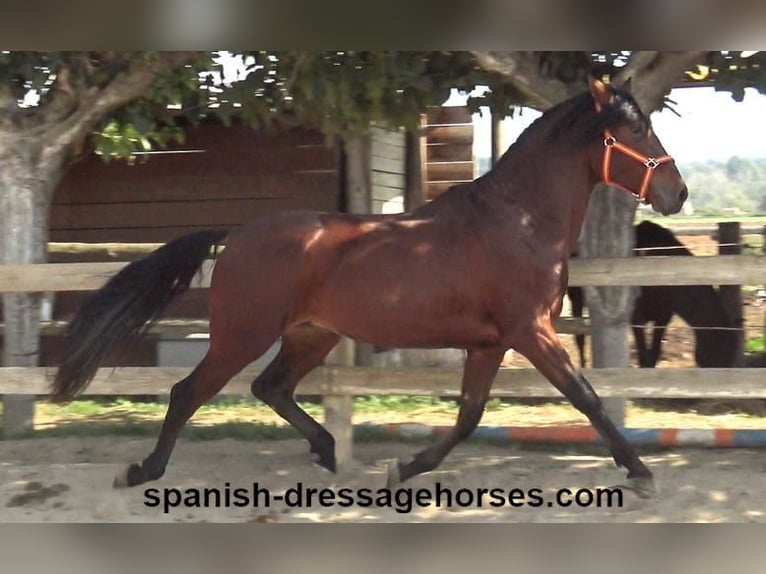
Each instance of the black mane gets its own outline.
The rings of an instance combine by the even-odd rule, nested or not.
[[[563,128],[567,130],[576,130],[579,134],[577,143],[581,143],[595,139],[602,139],[603,131],[624,123],[633,124],[640,123],[643,130],[649,126],[648,120],[639,107],[635,100],[628,92],[615,88],[611,88],[615,96],[610,104],[596,112],[593,98],[589,92],[584,93],[572,99],[557,105],[546,113],[554,113],[558,110],[561,115],[559,120]],[[554,138],[561,130],[556,130],[550,134]]]
[[[627,91],[611,87],[615,96],[610,104],[597,112],[592,95],[588,91],[560,103],[545,112],[524,130],[515,143],[511,145],[504,156],[517,145],[521,145],[533,133],[540,129],[548,129],[547,138],[551,141],[558,140],[565,133],[569,134],[572,145],[580,146],[595,140],[603,139],[603,131],[624,123],[641,122],[643,128],[648,128],[649,122],[632,96]],[[574,131],[576,137],[570,137]]]

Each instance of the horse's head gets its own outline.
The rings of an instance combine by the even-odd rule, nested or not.
[[[603,124],[603,141],[593,158],[593,166],[600,174],[602,181],[623,188],[664,215],[679,212],[688,195],[687,188],[671,157],[667,154],[652,129],[649,119],[644,115],[636,102],[630,94],[630,82],[617,89],[594,78],[590,78],[590,91]]]

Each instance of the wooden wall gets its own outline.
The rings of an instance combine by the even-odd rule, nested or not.
[[[455,184],[475,180],[475,171],[473,159],[473,143],[474,133],[471,115],[466,107],[440,107],[428,112],[425,131],[426,143],[425,174],[426,188],[426,199],[433,199]]]
[[[139,156],[133,166],[124,161],[105,162],[93,154],[73,165],[55,192],[50,224],[51,242],[163,242],[195,230],[213,227],[232,227],[262,215],[295,208],[338,210],[340,186],[337,150],[325,145],[324,137],[318,132],[299,130],[272,135],[260,133],[244,126],[226,127],[212,124],[189,129],[185,143],[147,156]]]
[[[291,209],[339,210],[341,189],[340,157],[337,148],[326,146],[323,134],[298,128],[287,133],[263,134],[244,126],[225,127],[211,124],[188,129],[185,142],[158,153],[138,157],[132,166],[124,161],[105,162],[95,155],[84,157],[73,165],[55,192],[50,223],[51,242],[104,243],[160,243],[196,230],[215,227],[234,227],[260,216]],[[117,351],[105,364],[155,365],[156,361],[155,341],[141,338]],[[164,316],[182,318],[208,318],[207,290],[191,290],[172,305]],[[90,294],[86,292],[58,292],[54,300],[53,319],[68,320]],[[56,364],[62,351],[62,337],[46,335],[41,342],[41,365]],[[59,256],[52,260],[77,261],[77,256]],[[135,259],[135,255],[115,259]],[[93,262],[94,256],[82,257]]]
[[[406,183],[405,142],[405,131],[388,130],[376,127],[371,130],[369,151],[370,157],[371,212],[377,214],[386,212],[391,213],[403,211],[403,206]]]

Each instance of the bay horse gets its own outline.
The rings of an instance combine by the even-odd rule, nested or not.
[[[522,354],[591,421],[605,441],[617,465],[628,469],[628,486],[649,496],[653,489],[653,476],[610,418],[589,382],[574,368],[553,327],[567,285],[569,256],[580,231],[591,190],[602,179],[623,187],[662,214],[678,213],[688,194],[685,183],[625,85],[618,89],[591,77],[588,90],[550,109],[531,125],[490,172],[471,183],[459,184],[412,212],[392,215],[365,215],[296,211],[258,219],[237,229],[195,232],[170,242],[148,256],[124,267],[84,304],[68,326],[68,347],[51,388],[52,401],[68,401],[91,381],[107,348],[146,327],[174,298],[184,292],[213,247],[226,239],[224,251],[217,258],[209,291],[210,346],[206,355],[188,376],[173,386],[167,412],[154,450],[142,462],[131,464],[117,475],[114,486],[136,486],[163,476],[177,437],[188,419],[235,375],[282,338],[279,353],[252,384],[252,394],[270,406],[307,439],[319,465],[335,472],[334,438],[295,402],[292,394],[301,378],[320,364],[343,335],[379,346],[394,348],[457,348],[466,350],[458,418],[450,432],[406,462],[397,459],[388,468],[389,487],[437,467],[454,446],[471,434],[480,421],[491,387],[506,350],[513,348]]]
[[[639,363],[641,368],[654,368],[661,356],[662,342],[666,328],[673,316],[677,314],[693,329],[695,344],[695,364],[702,368],[726,368],[734,366],[737,359],[739,339],[738,329],[742,323],[731,318],[723,305],[718,291],[711,285],[686,285],[682,286],[642,286],[630,319]],[[646,219],[635,227],[635,251],[638,256],[694,256],[683,243],[668,229]],[[572,305],[572,315],[581,318],[585,302],[582,288],[571,287],[566,290]],[[584,335],[575,335],[582,368],[586,365],[584,350]],[[651,344],[647,346],[647,328],[651,337]]]

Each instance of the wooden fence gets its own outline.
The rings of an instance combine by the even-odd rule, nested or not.
[[[759,285],[766,282],[766,256],[724,255],[689,257],[657,256],[653,257],[596,259],[571,259],[569,266],[569,284],[575,286],[628,286],[687,285],[707,284],[714,285]],[[127,264],[126,262],[108,262],[104,263],[57,263],[33,265],[8,265],[0,267],[0,292],[30,292],[94,290],[99,288],[114,274]],[[208,287],[214,262],[206,260],[191,287]]]
[[[458,396],[460,372],[452,368],[389,369],[325,366],[313,371],[299,387],[299,394],[323,395],[325,403],[325,423],[336,436],[339,465],[351,457],[351,408],[353,396],[375,394]],[[708,257],[649,257],[618,259],[571,260],[570,285],[681,285],[704,284],[731,285],[761,285],[766,279],[766,256],[712,256]],[[641,398],[766,398],[766,369],[628,369],[585,370],[586,374],[602,397]],[[101,286],[127,263],[111,262],[107,263],[71,263],[0,267],[0,292],[93,290]],[[173,384],[188,374],[188,368],[164,367],[122,367],[115,369],[102,367],[86,393],[103,395],[166,394]],[[559,397],[559,393],[533,369],[501,369],[492,392],[495,397]],[[46,395],[54,369],[2,367],[0,371],[0,395]],[[258,372],[248,367],[226,387],[224,394],[248,396],[250,383]],[[158,333],[198,332],[206,329],[206,321],[198,321],[191,324],[163,322],[155,328]],[[213,263],[209,261],[203,267],[200,280],[192,283],[195,288],[208,286]],[[56,330],[61,325],[49,324],[43,328]]]

